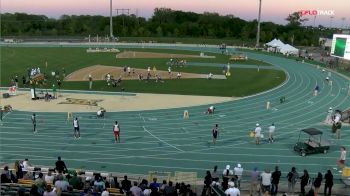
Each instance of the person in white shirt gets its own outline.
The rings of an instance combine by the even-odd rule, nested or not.
[[[338,161],[338,167],[342,169],[343,167],[344,169],[346,157],[346,150],[344,146],[343,145],[340,149],[340,157]]]
[[[229,177],[227,176],[233,175],[233,171],[231,170],[230,169],[230,165],[226,165],[226,169],[224,170],[223,171],[223,176],[225,177]]]
[[[264,195],[267,191],[268,193],[270,192],[271,184],[271,177],[272,175],[268,169],[264,169],[266,170],[260,175],[261,177],[262,183],[261,181],[263,193]]]
[[[52,172],[50,171],[48,171],[48,173],[45,177],[45,182],[48,184],[52,184],[54,179],[54,176],[52,176]]]
[[[104,190],[101,194],[101,196],[109,196],[109,192],[106,190]]]
[[[236,180],[236,184],[238,188],[240,188],[240,184],[243,173],[243,169],[241,165],[242,164],[237,164],[237,167],[234,168],[234,173]]]
[[[210,106],[207,110],[206,114],[214,114],[215,107],[213,106],[214,105]]]
[[[63,176],[61,174],[60,176],[59,174],[58,179],[55,183],[54,185],[58,190],[58,188],[62,191],[67,191],[67,189],[69,185],[69,183],[67,181],[63,180]]]
[[[239,189],[234,186],[234,182],[229,182],[228,185],[229,185],[229,189],[226,190],[225,193],[227,196],[240,196],[240,192]]]
[[[257,122],[255,130],[255,136],[257,146],[259,143],[260,145],[261,132],[262,130],[259,124]]]
[[[269,126],[269,132],[268,130],[269,134],[269,143],[270,143],[274,142],[273,135],[275,131],[275,126],[273,122],[271,126]]]
[[[73,122],[74,133],[74,137],[76,138],[80,138],[80,130],[79,126],[80,128],[78,118],[76,117]]]
[[[29,162],[29,161],[26,157],[22,164],[23,166],[22,170],[24,175],[28,172],[28,167],[32,166],[31,165]]]

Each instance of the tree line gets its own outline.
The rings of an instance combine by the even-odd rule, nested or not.
[[[256,38],[257,20],[247,21],[233,15],[227,15],[223,16],[216,13],[212,13],[206,12],[201,14],[197,13],[174,10],[167,8],[156,8],[151,18],[148,19],[134,15],[119,15],[113,17],[113,34],[118,37],[159,37],[188,38],[194,37],[199,38],[216,38],[248,40],[252,41]],[[104,36],[109,35],[109,17],[96,15],[62,15],[59,19],[50,18],[44,15],[35,15],[23,13],[5,13],[1,15],[1,32],[2,36],[80,36],[97,35]],[[328,29],[321,26],[314,28],[301,26],[305,19],[303,19],[296,13],[292,13],[285,19],[289,22],[286,26],[269,22],[261,22],[261,42],[268,42],[274,38],[278,38],[285,42],[297,45],[303,45],[307,46],[314,45],[318,45],[318,40],[320,36],[330,37],[334,33],[335,29]]]

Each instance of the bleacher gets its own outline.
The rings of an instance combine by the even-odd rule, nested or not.
[[[113,177],[116,177],[120,179],[125,175],[128,175],[128,179],[132,181],[140,181],[140,179],[148,179],[150,182],[153,177],[157,177],[159,182],[164,179],[168,181],[171,180],[175,182],[181,182],[187,179],[186,183],[190,183],[193,189],[199,194],[200,194],[203,188],[203,181],[192,175],[194,179],[187,181],[191,178],[187,175],[179,174],[177,176],[171,177],[170,174],[172,172],[157,172],[153,171],[146,175],[141,176],[139,175],[135,176],[126,174],[107,173],[87,171],[77,171],[78,176],[82,178],[85,182],[86,177],[94,177],[95,175],[99,175],[106,178],[109,183],[114,185],[113,181]],[[29,193],[34,182],[33,180],[19,179],[17,183],[1,183],[1,196],[9,196],[18,195],[20,191],[24,192],[24,195],[30,195]],[[333,195],[343,196],[347,196],[350,192],[350,168],[344,168],[342,174],[341,179],[334,179]],[[250,176],[247,170],[242,177],[241,186],[241,195],[249,195],[250,183]],[[28,172],[48,174],[48,170],[54,172],[55,169],[36,167],[28,167]],[[114,186],[106,187],[111,196],[124,196],[125,194],[121,192],[119,188],[115,188]],[[225,194],[223,190],[218,186],[212,186],[210,191],[211,195],[224,196]],[[63,191],[61,195],[65,196],[66,195],[78,196],[83,194],[83,190],[72,189],[71,191]],[[279,192],[283,193],[288,191],[286,180],[284,180],[282,175],[279,187]],[[298,194],[300,184],[298,182],[295,189]],[[56,173],[52,174],[56,176]],[[183,178],[179,178],[182,175]],[[323,190],[323,187],[320,188]]]

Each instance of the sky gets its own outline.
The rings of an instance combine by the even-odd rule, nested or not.
[[[233,15],[246,20],[253,20],[257,18],[258,8],[258,0],[113,0],[113,14],[116,15],[115,9],[122,9],[120,8],[130,9],[130,14],[134,14],[148,18],[152,16],[154,8],[159,7],[166,7],[175,10],[191,11],[199,13],[208,12],[215,12],[224,15]],[[280,24],[286,24],[285,18],[291,13],[301,10],[315,10],[334,11],[334,18],[332,19],[328,16],[321,15],[315,16],[308,16],[309,20],[304,25],[316,26],[321,25],[328,27],[331,25],[334,27],[350,27],[350,0],[262,0],[262,21],[271,21]],[[34,14],[41,14],[56,18],[64,14],[73,15],[109,15],[109,0],[0,0],[1,8],[1,13],[10,12],[10,13],[19,12],[24,12]]]

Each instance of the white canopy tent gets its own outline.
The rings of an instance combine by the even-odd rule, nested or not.
[[[274,39],[271,41],[265,44],[267,47],[267,51],[272,52],[279,52],[281,47],[283,47],[285,44],[281,41],[280,40],[275,38],[276,39]]]
[[[299,51],[298,49],[288,44],[286,44],[281,47],[280,48],[279,52],[285,55],[287,54],[290,55],[298,55]]]

